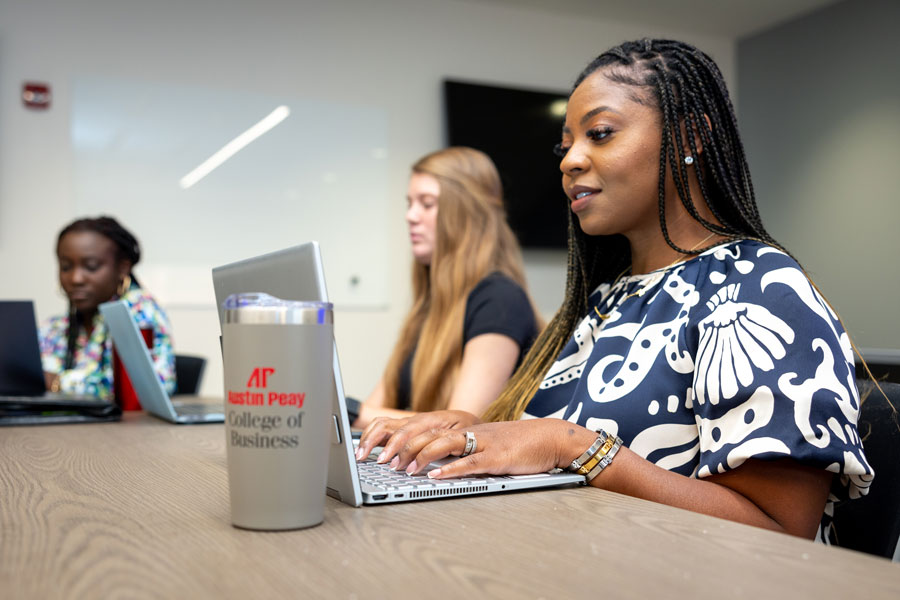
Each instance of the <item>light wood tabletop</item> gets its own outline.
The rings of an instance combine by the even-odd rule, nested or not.
[[[328,498],[322,526],[287,532],[253,532],[230,526],[223,425],[174,426],[141,413],[127,413],[122,423],[0,428],[0,598],[413,598],[749,598],[900,598],[900,565],[877,558],[590,488],[541,491],[353,508]]]

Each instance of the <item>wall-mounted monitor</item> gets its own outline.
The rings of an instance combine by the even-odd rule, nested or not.
[[[568,204],[562,188],[558,157],[551,150],[560,141],[568,93],[514,88],[451,80],[444,81],[446,137],[448,145],[469,146],[483,151],[493,159],[499,170],[504,189],[508,219],[523,248],[565,248]]]

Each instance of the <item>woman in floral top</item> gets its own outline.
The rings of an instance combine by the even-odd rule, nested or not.
[[[112,343],[98,307],[103,302],[120,299],[127,303],[139,328],[153,328],[152,355],[156,372],[170,394],[175,390],[174,357],[169,320],[154,299],[142,290],[132,271],[140,258],[140,247],[135,237],[111,217],[78,219],[60,231],[57,244],[60,284],[69,300],[68,314],[51,318],[40,330],[40,339],[43,367],[48,390],[90,394],[112,401]]]

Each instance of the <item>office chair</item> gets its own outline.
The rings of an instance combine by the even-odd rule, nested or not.
[[[176,385],[176,393],[181,394],[196,395],[199,389],[206,363],[206,358],[195,356],[183,355],[175,354],[175,361]]]
[[[894,349],[861,349],[860,351],[866,362],[869,369],[876,380],[900,383],[900,350]],[[863,367],[859,356],[856,356],[856,377],[859,379],[868,379],[869,375]]]
[[[895,408],[900,408],[900,384],[888,382],[879,383],[890,401],[881,394],[871,380],[857,380],[862,402],[858,426],[867,459],[875,472],[875,477],[867,495],[862,498],[836,503],[834,514],[834,529],[837,545],[844,547],[885,557],[900,563],[900,456],[900,416]]]

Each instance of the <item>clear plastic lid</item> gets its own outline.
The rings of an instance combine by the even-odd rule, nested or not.
[[[328,302],[287,300],[278,298],[265,293],[241,293],[230,295],[223,304],[225,311],[224,323],[239,324],[333,324],[333,304]]]
[[[257,292],[243,293],[233,294],[227,297],[222,306],[227,310],[248,307],[273,307],[293,309],[302,309],[306,308],[332,310],[334,305],[329,302],[288,300],[275,297],[265,293]]]

